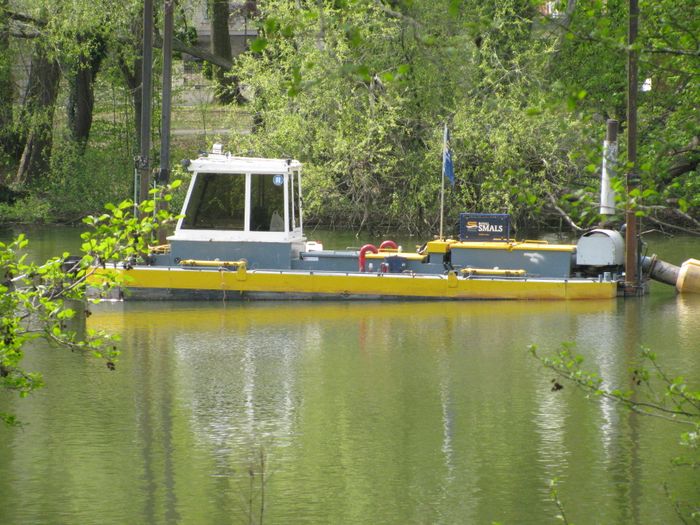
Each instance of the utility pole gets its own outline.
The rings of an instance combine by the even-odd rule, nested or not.
[[[164,19],[163,44],[162,101],[161,130],[160,163],[160,168],[158,178],[158,183],[164,185],[169,183],[170,175],[170,139],[171,117],[172,82],[172,52],[173,30],[173,8],[174,0],[164,0]],[[163,245],[166,241],[166,232],[164,228],[160,228],[158,233],[159,241]],[[164,209],[168,204],[162,201],[159,205]]]
[[[636,40],[638,31],[639,11],[638,0],[629,0],[627,67],[627,138],[628,168],[626,176],[626,188],[627,192],[626,207],[625,265],[625,295],[638,295],[642,293],[641,280],[639,273],[638,256],[638,220],[636,216],[635,209],[630,200],[630,194],[637,186],[639,182],[637,171],[637,103],[638,81],[638,61],[637,52],[633,47]]]
[[[153,0],[144,0],[143,21],[142,81],[142,96],[140,142],[140,154],[136,159],[136,171],[135,192],[138,187],[138,198],[134,200],[138,204],[148,199],[149,190],[150,164],[152,89],[153,35]]]
[[[158,182],[161,184],[168,184],[170,176],[170,140],[171,118],[172,82],[172,58],[173,36],[173,8],[174,0],[165,0],[164,7],[163,54],[162,91],[161,143],[160,152],[160,163],[159,178]]]

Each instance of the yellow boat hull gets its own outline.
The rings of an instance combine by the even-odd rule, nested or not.
[[[101,269],[91,278],[95,286],[110,273],[124,283],[124,298],[151,299],[214,297],[229,299],[273,299],[324,298],[480,300],[493,299],[516,300],[556,300],[611,299],[617,296],[616,282],[585,279],[554,279],[481,277],[459,276],[453,273],[446,275],[352,273],[329,272],[249,270],[242,266],[235,270],[224,269],[214,270],[151,267],[137,267],[132,269]]]

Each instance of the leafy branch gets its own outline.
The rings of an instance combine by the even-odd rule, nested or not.
[[[553,357],[542,356],[538,353],[536,345],[529,345],[529,351],[544,367],[554,372],[558,378],[571,382],[591,396],[600,397],[618,402],[634,412],[647,416],[657,417],[677,423],[685,424],[697,427],[700,422],[700,390],[696,391],[689,389],[682,376],[669,377],[658,364],[656,354],[645,348],[641,349],[642,362],[649,363],[651,370],[642,365],[632,370],[632,382],[635,387],[646,387],[645,400],[638,400],[639,389],[635,388],[627,389],[610,389],[604,386],[602,378],[595,372],[590,372],[581,368],[585,358],[572,352],[575,345],[571,343],[564,343],[562,349]],[[660,380],[663,386],[662,392],[658,392],[653,379],[655,377]]]
[[[122,264],[126,267],[139,261],[148,251],[149,243],[155,240],[159,229],[169,227],[177,218],[159,204],[171,200],[173,191],[180,185],[179,179],[166,187],[158,187],[151,191],[152,198],[136,206],[130,201],[124,201],[118,205],[106,205],[107,212],[97,217],[91,216],[83,220],[92,229],[82,234],[82,255],[72,257],[66,252],[39,265],[27,261],[26,249],[30,241],[22,234],[9,243],[0,243],[0,306],[0,390],[16,392],[23,398],[44,385],[42,374],[27,371],[21,366],[29,342],[41,339],[53,346],[90,354],[104,360],[107,368],[114,371],[119,353],[118,345],[119,337],[100,330],[87,329],[83,335],[71,328],[76,324],[77,314],[76,305],[80,306],[87,317],[90,313],[86,300],[97,270],[109,264]],[[121,284],[117,276],[100,273],[99,280],[103,294]],[[0,412],[0,420],[8,424],[17,424],[16,416]]]
[[[660,365],[656,354],[647,348],[641,347],[640,362],[631,372],[632,389],[608,388],[598,373],[588,371],[583,368],[584,357],[573,353],[575,345],[571,343],[563,343],[561,349],[553,356],[544,356],[539,353],[536,344],[528,347],[532,356],[536,359],[548,370],[554,373],[552,391],[558,391],[565,388],[560,382],[573,384],[586,393],[587,397],[599,397],[621,404],[633,412],[682,425],[691,428],[680,434],[680,444],[688,449],[689,455],[685,457],[677,457],[673,459],[673,465],[681,467],[688,467],[694,470],[700,466],[700,390],[689,387],[683,376],[672,376]],[[672,497],[675,512],[683,522],[687,523],[686,517],[696,520],[700,519],[700,505],[691,503],[675,501]],[[551,488],[551,494],[563,516],[563,509],[556,493],[556,480]],[[666,493],[670,495],[669,489],[665,486]]]

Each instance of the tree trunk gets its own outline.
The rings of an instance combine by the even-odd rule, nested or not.
[[[3,96],[0,96],[0,156],[8,155],[16,160],[19,155],[18,146],[18,140],[14,128],[13,112],[14,90],[14,86],[12,74],[12,62],[9,50],[9,18],[6,11],[8,4],[8,0],[0,0],[0,92]]]
[[[211,42],[211,49],[213,54],[222,58],[230,62],[232,59],[232,53],[229,30],[229,5],[227,0],[210,0]],[[240,97],[236,79],[226,75],[226,70],[218,66],[213,66],[214,77],[216,84],[216,91],[215,95],[218,101],[223,104],[229,104],[235,101],[238,101]]]
[[[76,143],[79,153],[83,155],[88,140],[93,117],[94,99],[94,81],[105,54],[105,44],[100,37],[87,38],[79,37],[78,40],[82,42],[89,41],[89,55],[81,53],[71,70],[69,97],[67,107],[68,126],[72,140]]]
[[[49,170],[52,145],[53,121],[60,77],[60,67],[56,60],[47,56],[46,51],[41,41],[37,41],[32,57],[28,85],[23,104],[23,122],[26,127],[26,139],[15,182],[20,185],[25,185],[36,181]]]

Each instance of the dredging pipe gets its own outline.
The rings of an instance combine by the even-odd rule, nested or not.
[[[700,260],[690,259],[684,262],[680,267],[658,259],[655,254],[650,257],[642,257],[642,271],[650,277],[655,280],[675,287],[679,293],[700,293]]]

